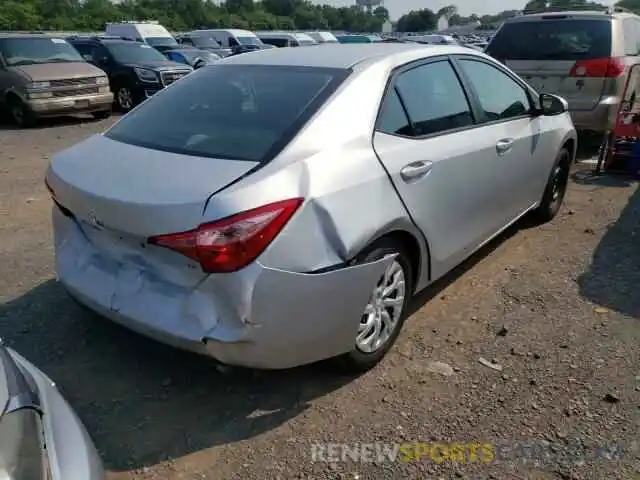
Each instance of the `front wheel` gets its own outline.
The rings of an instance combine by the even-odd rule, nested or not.
[[[571,164],[571,154],[566,148],[562,148],[559,153],[548,181],[539,207],[533,212],[533,216],[537,222],[544,223],[552,220],[558,213],[563,203],[568,186]]]
[[[131,110],[135,105],[135,101],[133,93],[130,88],[125,86],[121,86],[116,89],[115,98],[118,109],[122,112],[125,113]]]
[[[30,128],[36,125],[36,118],[31,110],[23,101],[13,95],[8,101],[8,107],[14,124],[20,128]]]
[[[364,252],[359,258],[357,263],[367,263],[377,261],[389,255],[396,255],[372,290],[369,301],[365,308],[359,324],[353,350],[339,358],[347,370],[358,372],[367,370],[379,363],[396,341],[406,317],[408,307],[413,290],[412,272],[411,265],[404,250],[393,242],[383,241]]]

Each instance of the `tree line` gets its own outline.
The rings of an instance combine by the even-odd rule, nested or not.
[[[387,9],[381,6],[370,11],[354,6],[337,8],[329,5],[317,5],[306,0],[226,0],[219,5],[210,0],[122,0],[116,3],[111,0],[0,0],[0,30],[35,30],[102,31],[106,23],[115,21],[153,19],[173,30],[185,30],[201,28],[239,28],[257,30],[280,29],[284,30],[311,29],[353,32],[380,32],[383,23],[390,18]],[[494,15],[478,15],[462,16],[455,5],[449,5],[435,12],[427,8],[409,12],[398,19],[395,30],[402,32],[419,32],[435,30],[438,18],[445,15],[453,26],[473,23],[481,28],[494,28],[507,18],[517,15],[518,10],[507,10]],[[569,8],[573,6],[600,5],[586,0],[531,0],[523,8],[528,9],[543,9],[548,2],[555,7]],[[621,0],[618,5],[640,12],[640,0]]]
[[[505,20],[519,14],[522,10],[527,11],[543,10],[547,8],[563,9],[567,10],[573,8],[583,9],[594,7],[603,7],[601,3],[585,0],[529,0],[521,10],[507,10],[494,15],[481,15],[473,14],[469,16],[463,16],[459,14],[458,9],[455,5],[446,6],[435,12],[427,8],[410,12],[402,16],[397,22],[396,30],[403,32],[416,32],[427,31],[435,29],[438,19],[443,15],[447,17],[450,26],[458,26],[472,24],[478,25],[478,29],[495,29]],[[640,0],[621,0],[616,3],[616,6],[622,7],[640,14]]]
[[[307,0],[263,0],[256,2],[249,0],[227,0],[219,5],[209,0],[125,0],[115,3],[110,0],[0,0],[0,30],[49,30],[72,31],[103,31],[105,23],[126,20],[156,20],[168,28],[176,31],[203,28],[238,28],[256,30],[284,29],[288,30],[301,29],[337,30],[353,32],[379,32],[383,24],[390,16],[383,6],[369,12],[355,6],[338,8],[327,5],[316,5]]]

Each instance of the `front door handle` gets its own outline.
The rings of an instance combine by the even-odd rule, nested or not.
[[[402,168],[400,172],[401,177],[404,181],[409,182],[420,178],[426,175],[431,170],[433,163],[429,161],[417,161],[409,164]]]
[[[496,144],[496,149],[498,154],[501,155],[508,153],[511,149],[513,145],[515,139],[511,138],[500,139]]]

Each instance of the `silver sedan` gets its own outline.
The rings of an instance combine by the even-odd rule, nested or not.
[[[14,351],[4,346],[0,339],[0,478],[22,480],[69,480],[73,479],[94,480],[103,480],[104,476],[101,462],[88,434],[79,420],[48,377],[29,362]]]
[[[53,216],[57,275],[76,301],[133,330],[175,346],[208,355],[224,363],[259,368],[286,368],[335,356],[352,368],[366,369],[376,364],[395,342],[405,318],[410,297],[439,278],[524,215],[531,214],[541,221],[551,220],[561,207],[578,141],[563,98],[537,93],[509,69],[482,53],[458,46],[426,46],[408,44],[330,45],[317,49],[276,49],[227,58],[182,79],[131,112],[108,130],[54,156],[45,179],[54,201]]]

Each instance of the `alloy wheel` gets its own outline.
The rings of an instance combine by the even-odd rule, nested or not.
[[[123,87],[118,90],[117,97],[118,104],[121,109],[126,111],[130,110],[133,106],[133,99],[131,91],[125,87]]]
[[[374,289],[361,319],[356,340],[356,348],[364,353],[371,354],[384,347],[392,336],[402,316],[406,290],[405,272],[402,265],[395,259],[389,266]]]

